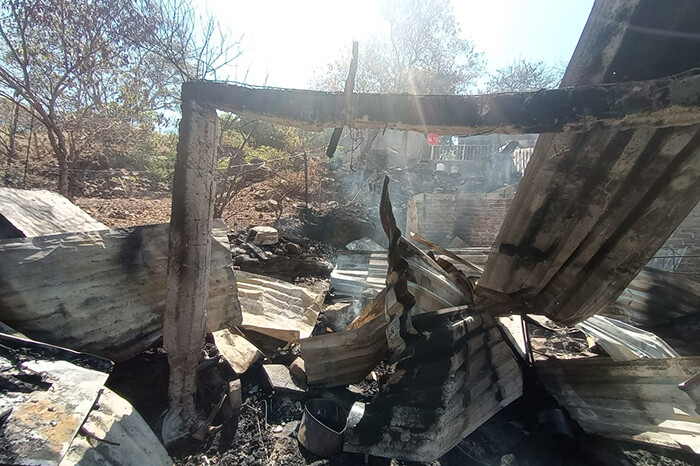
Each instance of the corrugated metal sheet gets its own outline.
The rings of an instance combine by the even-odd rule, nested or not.
[[[94,219],[81,209],[59,194],[44,190],[32,191],[0,187],[0,238],[36,237],[68,232],[80,232],[100,230],[106,230],[108,227]]]
[[[330,281],[330,286],[333,290],[337,300],[350,300],[355,299],[369,301],[375,298],[384,287],[388,265],[386,252],[356,252],[352,253],[342,253],[337,256],[335,267],[331,274]]]
[[[631,325],[608,317],[595,315],[576,325],[580,330],[593,339],[616,361],[631,360],[643,357],[652,358],[671,358],[680,356],[666,342],[654,334],[637,328]]]
[[[385,287],[386,275],[388,268],[387,253],[359,253],[339,254],[336,261],[336,265],[331,275],[330,287],[334,289],[337,300],[364,299],[368,301],[373,298]],[[483,266],[487,262],[489,248],[450,248],[448,250],[463,259],[479,266]],[[451,261],[458,269],[469,275],[474,275],[473,270],[457,261]]]
[[[386,319],[384,313],[384,302],[385,291],[382,291],[378,297],[364,309],[360,315],[345,331],[315,336],[300,340],[301,350],[301,355],[304,360],[308,383],[321,386],[341,386],[359,382],[373,370],[388,354],[388,349],[386,335]]]
[[[491,317],[474,309],[472,296],[455,284],[453,273],[444,270],[432,259],[403,237],[396,226],[388,193],[389,179],[385,178],[380,210],[383,227],[389,239],[387,287],[373,303],[362,312],[349,331],[302,341],[302,353],[309,376],[339,377],[328,384],[348,383],[368,372],[387,354],[392,366],[392,373],[380,379],[380,391],[364,409],[364,413],[343,448],[348,451],[411,461],[432,461],[441,456],[497,412],[522,394],[522,377],[518,363],[504,332]]]
[[[111,366],[111,362],[89,355],[77,353],[28,340],[0,334],[3,354],[0,358],[0,377],[3,383],[3,395],[0,399],[0,410],[11,409],[8,417],[2,423],[2,446],[0,450],[0,463],[15,465],[55,465],[60,462],[91,409],[108,377]]]
[[[648,328],[667,323],[673,320],[690,316],[700,314],[700,283],[679,274],[646,268],[636,276],[629,285],[615,301],[600,312],[602,314],[630,324]]]
[[[251,273],[237,271],[236,276],[238,287],[238,294],[242,312],[242,328],[256,331],[285,341],[294,342],[307,337],[311,334],[321,309],[323,296],[310,290],[282,281]]]
[[[513,296],[518,295],[519,310],[508,304],[500,310],[543,314],[562,324],[576,324],[614,301],[700,199],[700,126],[665,128],[644,127],[624,131],[596,130],[575,134],[541,135],[488,261],[480,286]],[[700,31],[696,18],[700,15],[700,3],[690,0],[676,1],[672,8],[658,8],[654,1],[596,2],[561,86],[648,79],[675,74],[700,66],[700,50],[694,38]]]
[[[162,336],[162,318],[165,307],[165,288],[168,247],[168,224],[0,241],[0,320],[32,338],[54,344],[103,356],[116,361],[128,359],[147,349]],[[226,229],[222,221],[217,220],[213,233],[209,304],[207,308],[207,332],[241,324],[241,315]]]
[[[86,419],[80,434],[73,440],[66,455],[60,463],[60,466],[101,466],[105,465],[134,466],[164,466],[173,464],[166,450],[148,425],[139,414],[126,400],[107,388],[103,388],[95,406]],[[88,435],[94,436],[105,441],[98,441]]]
[[[421,332],[408,355],[397,364],[394,372],[382,387],[381,392],[365,408],[365,414],[344,447],[348,451],[411,461],[433,461],[443,455],[497,412],[522,395],[522,379],[520,369],[511,350],[503,338],[494,321],[488,316],[463,307],[437,313],[429,313],[414,317],[414,325]]]
[[[535,366],[542,382],[546,388],[580,425],[586,433],[612,438],[653,444],[671,448],[689,448],[700,454],[700,416],[695,410],[696,402],[677,386],[700,372],[700,357],[687,357],[668,359],[640,359],[632,361],[616,362],[601,357],[588,359],[538,361]]]

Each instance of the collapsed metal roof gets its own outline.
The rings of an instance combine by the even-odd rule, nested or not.
[[[480,287],[519,297],[506,306],[517,311],[519,306],[533,313],[543,313],[560,323],[573,324],[593,315],[616,298],[693,208],[700,198],[700,125],[660,128],[651,123],[632,130],[599,129],[573,134],[542,134],[487,263]],[[622,80],[651,79],[683,72],[700,66],[700,49],[697,45],[697,18],[700,13],[700,4],[692,1],[675,2],[672,8],[658,8],[658,3],[638,1],[596,3],[562,82],[563,86],[618,82]]]

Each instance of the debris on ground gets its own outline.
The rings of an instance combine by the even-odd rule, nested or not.
[[[0,409],[2,413],[3,445],[0,451],[0,462],[11,465],[38,464],[54,465],[101,464],[108,460],[110,464],[137,465],[147,464],[164,465],[173,464],[161,443],[141,417],[128,402],[104,386],[112,367],[112,362],[98,357],[0,333],[2,397],[0,401]]]

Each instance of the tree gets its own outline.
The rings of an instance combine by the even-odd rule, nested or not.
[[[386,0],[380,11],[391,28],[387,35],[375,37],[359,46],[359,58],[355,89],[360,92],[406,93],[415,94],[450,94],[463,93],[470,89],[483,72],[484,62],[481,54],[476,52],[472,43],[460,37],[461,32],[448,0],[408,0],[390,1]],[[347,55],[317,71],[311,83],[312,88],[334,91],[342,91],[347,74],[350,60]]]
[[[58,191],[70,197],[79,161],[110,151],[135,151],[147,144],[154,125],[163,115],[162,110],[173,108],[178,99],[179,84],[185,80],[212,77],[221,66],[237,56],[230,53],[238,44],[227,40],[213,19],[202,19],[188,0],[0,0],[0,95],[27,109],[45,128],[48,141],[58,163]]]
[[[561,80],[561,74],[542,62],[532,62],[521,59],[508,66],[500,69],[490,75],[486,85],[486,92],[491,93],[516,92],[527,92],[555,88]]]

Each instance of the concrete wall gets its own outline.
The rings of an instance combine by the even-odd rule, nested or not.
[[[488,247],[493,244],[512,201],[512,192],[508,192],[505,197],[491,194],[469,193],[439,194],[421,194],[414,197],[408,202],[407,211],[406,232],[412,231],[418,233],[443,246],[447,246],[454,236],[458,236],[472,247]]]

